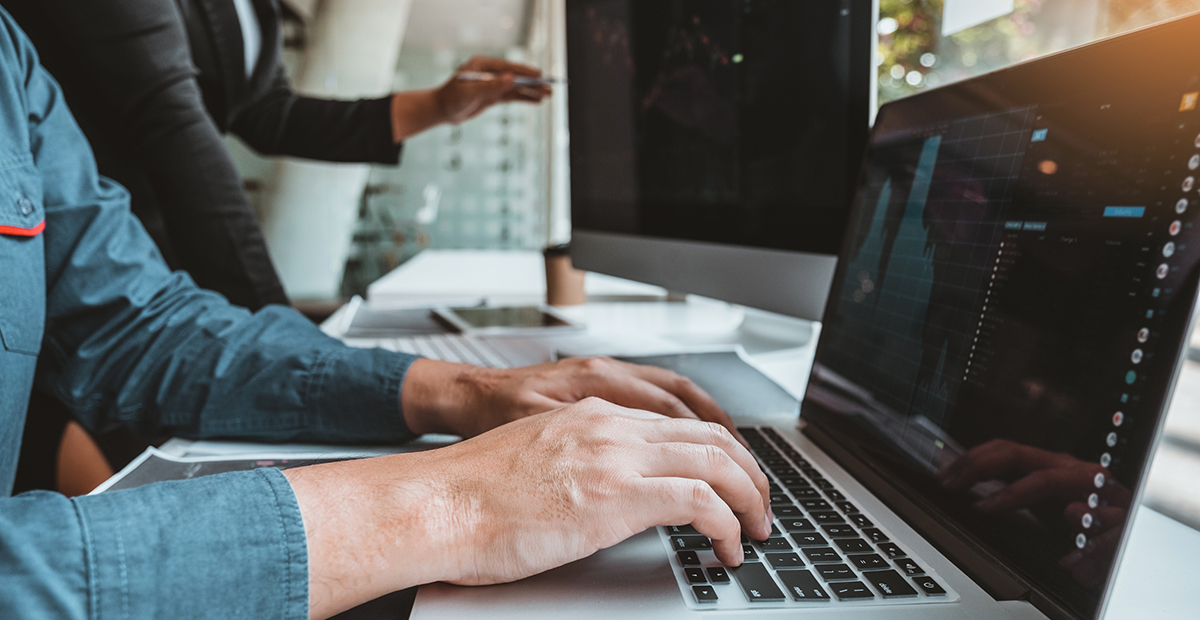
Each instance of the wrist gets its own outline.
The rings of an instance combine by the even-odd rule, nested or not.
[[[428,129],[447,122],[447,115],[437,89],[396,93],[392,96],[391,111],[392,134],[394,143],[398,144]]]
[[[406,375],[401,394],[401,407],[404,420],[410,431],[418,435],[434,433],[468,436],[475,434],[474,430],[466,423],[472,414],[478,414],[483,396],[494,381],[488,379],[495,371],[468,365],[421,359],[413,363]]]

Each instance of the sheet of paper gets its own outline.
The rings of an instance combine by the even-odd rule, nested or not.
[[[949,36],[990,20],[1012,13],[1015,7],[1015,0],[945,0],[942,27],[942,36]]]

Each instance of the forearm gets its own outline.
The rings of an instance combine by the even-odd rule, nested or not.
[[[428,459],[428,454],[411,454],[392,457],[290,470],[285,473],[296,496],[304,521],[309,559],[309,617],[314,620],[326,618],[392,592],[445,579],[448,575],[439,563],[453,543],[443,535],[455,511],[441,500],[433,478],[418,478],[419,464]],[[398,475],[384,476],[390,472],[402,472]]]

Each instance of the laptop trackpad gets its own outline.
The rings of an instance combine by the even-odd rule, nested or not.
[[[739,416],[797,412],[799,403],[793,396],[768,377],[745,361],[735,351],[725,351],[664,355],[615,357],[619,360],[664,368],[689,378],[710,394],[730,415]]]

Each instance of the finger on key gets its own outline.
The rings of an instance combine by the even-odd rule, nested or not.
[[[741,541],[741,528],[738,520],[730,508],[705,481],[688,478],[647,478],[637,482],[633,492],[631,512],[639,531],[655,526],[690,523],[702,534],[712,540],[713,549],[719,561],[728,566],[739,566],[744,559]]]
[[[769,536],[770,532],[761,493],[747,473],[729,454],[719,447],[707,444],[679,443],[665,443],[652,446],[652,451],[635,470],[645,478],[666,477],[703,479],[733,511],[739,520],[743,531],[760,540]]]

